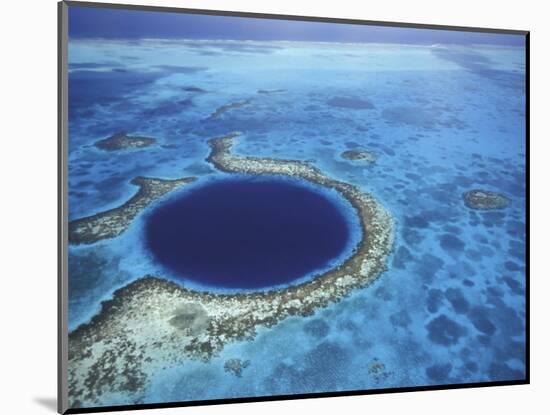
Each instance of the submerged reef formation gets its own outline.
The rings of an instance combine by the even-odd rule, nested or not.
[[[239,108],[244,106],[250,103],[251,101],[252,100],[248,99],[247,100],[229,103],[218,108],[207,118],[210,119],[215,119],[219,117],[224,113],[230,110]]]
[[[342,108],[347,109],[355,109],[360,110],[369,109],[373,109],[374,105],[369,101],[365,99],[361,99],[353,97],[333,97],[326,102],[329,106]]]
[[[392,374],[386,370],[386,366],[378,358],[374,358],[368,365],[368,370],[369,374],[373,377],[376,382],[378,383],[384,380]]]
[[[286,90],[284,89],[260,89],[256,92],[259,94],[272,94],[286,92]]]
[[[184,91],[189,92],[203,93],[207,92],[207,91],[199,87],[193,86],[187,86],[182,88]]]
[[[282,175],[305,180],[333,189],[350,202],[358,214],[362,236],[351,256],[334,268],[300,284],[274,290],[245,293],[225,294],[197,291],[155,276],[145,276],[116,291],[111,300],[102,303],[101,311],[88,323],[79,327],[69,335],[69,393],[71,407],[94,406],[119,398],[123,394],[132,402],[139,402],[149,381],[163,369],[194,359],[206,361],[219,353],[228,342],[252,339],[260,326],[269,327],[290,316],[310,316],[319,308],[340,300],[356,288],[365,286],[375,280],[386,267],[386,258],[392,248],[394,235],[392,216],[372,197],[355,186],[329,178],[314,166],[302,161],[249,157],[231,154],[234,140],[240,133],[234,132],[208,141],[212,151],[207,160],[223,172],[262,175]],[[247,362],[226,362],[225,369],[239,375]]]
[[[341,157],[347,160],[354,161],[361,161],[369,163],[373,163],[376,159],[376,155],[373,152],[365,150],[348,150],[341,153]]]
[[[195,181],[196,177],[190,177],[172,180],[167,180],[154,178],[136,177],[130,182],[139,187],[138,192],[121,206],[86,217],[77,219],[69,222],[69,243],[74,244],[90,244],[103,239],[113,238],[125,231],[137,214],[145,208],[151,203],[165,194],[180,187]]]
[[[463,194],[463,198],[466,205],[467,206],[472,209],[484,210],[495,209],[502,209],[508,206],[509,202],[508,198],[504,195],[499,193],[485,190],[477,189],[473,189],[475,190],[468,191]]]
[[[242,360],[237,358],[233,358],[228,360],[224,363],[224,370],[227,372],[233,373],[234,375],[238,377],[242,377],[242,374],[243,370],[247,368],[250,364],[250,360]]]
[[[130,136],[123,132],[119,132],[107,138],[98,141],[94,143],[94,146],[100,149],[108,151],[113,151],[131,149],[138,149],[150,146],[156,143],[156,139],[148,137],[134,136]]]

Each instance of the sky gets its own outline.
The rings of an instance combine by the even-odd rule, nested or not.
[[[335,42],[362,42],[416,44],[484,44],[524,46],[524,35],[519,35],[467,32],[360,25],[319,22],[310,22],[226,16],[218,16],[165,12],[73,6],[69,6],[69,38],[93,38],[126,39],[159,38],[258,40],[330,41]]]

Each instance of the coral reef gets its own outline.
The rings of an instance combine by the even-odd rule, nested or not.
[[[98,141],[94,143],[94,146],[100,149],[108,151],[113,151],[131,149],[138,149],[150,146],[156,143],[156,139],[148,137],[134,136],[130,136],[123,132],[119,132],[107,138]]]
[[[242,374],[243,370],[247,368],[250,364],[250,360],[243,360],[236,358],[231,358],[233,359],[228,359],[224,364],[224,370],[227,372],[233,373],[234,375],[238,377],[242,377]]]
[[[353,97],[333,97],[326,102],[329,106],[342,108],[347,109],[353,109],[360,110],[369,109],[373,109],[374,105],[369,101],[365,99],[361,99]]]
[[[385,364],[381,362],[378,358],[374,358],[368,365],[368,370],[369,374],[373,377],[376,382],[379,383],[385,380],[390,377],[392,373],[387,371]]]
[[[508,206],[509,202],[508,198],[504,195],[499,193],[485,190],[478,189],[474,189],[466,192],[463,194],[463,198],[466,205],[467,206],[472,209],[484,210],[493,209],[502,209]]]
[[[90,244],[103,239],[113,238],[119,235],[125,231],[137,214],[145,208],[151,203],[165,194],[180,187],[195,181],[196,177],[190,177],[172,180],[167,180],[154,178],[136,177],[130,182],[139,187],[138,192],[121,206],[86,217],[74,220],[69,223],[69,243],[74,244]]]
[[[249,104],[252,100],[248,99],[247,100],[229,103],[218,108],[207,118],[210,119],[215,119],[219,117],[224,113],[230,110],[239,108]]]
[[[95,406],[123,392],[130,399],[139,400],[141,392],[151,377],[168,367],[184,363],[190,359],[207,360],[218,353],[229,342],[254,338],[258,326],[269,327],[290,316],[310,316],[318,309],[343,298],[356,288],[365,286],[375,280],[386,267],[386,258],[393,245],[393,220],[390,214],[371,196],[352,185],[329,178],[309,163],[300,161],[238,156],[231,153],[234,140],[240,133],[234,132],[208,141],[212,150],[207,160],[217,168],[225,172],[264,175],[284,175],[303,179],[334,189],[350,202],[357,212],[362,230],[362,238],[351,256],[336,267],[303,283],[276,290],[246,293],[226,294],[196,291],[155,276],[145,276],[116,291],[111,300],[102,303],[101,311],[88,323],[79,327],[69,335],[70,352],[69,361],[69,393],[72,407]],[[226,362],[226,369],[238,375],[244,366]]]
[[[259,94],[272,94],[286,92],[286,90],[284,89],[260,89],[256,92]]]
[[[348,150],[341,153],[341,157],[347,160],[356,161],[363,161],[368,163],[372,163],[376,160],[376,156],[373,152],[364,150]]]

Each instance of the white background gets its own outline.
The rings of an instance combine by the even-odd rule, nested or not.
[[[54,414],[56,390],[56,127],[56,0],[11,0],[2,2],[0,15],[1,47],[0,199],[0,319],[0,381],[0,413]],[[550,33],[545,1],[471,0],[377,0],[371,1],[335,0],[322,3],[318,0],[210,0],[176,1],[126,0],[130,3],[318,16],[531,30],[531,223],[531,385],[521,386],[305,400],[149,411],[153,414],[229,414],[250,415],[260,412],[269,414],[299,412],[305,413],[442,414],[489,413],[493,414],[550,413],[549,318],[550,286],[547,273],[548,197],[548,169],[550,150],[547,140],[550,117],[548,94]]]

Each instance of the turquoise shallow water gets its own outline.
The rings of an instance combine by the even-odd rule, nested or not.
[[[523,48],[496,46],[403,46],[384,44],[333,44],[329,43],[150,40],[115,41],[71,40],[69,50],[70,121],[69,126],[69,212],[70,220],[118,206],[136,192],[130,181],[135,175],[168,178],[198,176],[200,182],[223,175],[204,161],[209,151],[207,139],[235,130],[243,131],[235,150],[239,154],[307,160],[331,177],[357,185],[374,196],[391,212],[396,222],[396,247],[388,260],[388,268],[374,284],[308,318],[289,318],[271,329],[260,329],[255,340],[231,344],[208,363],[192,362],[159,373],[141,401],[156,402],[522,379],[525,375],[525,58]],[[90,319],[114,290],[148,273],[160,275],[166,271],[153,261],[143,242],[144,211],[120,237],[87,246],[70,247],[70,289],[69,322],[71,330]],[[158,138],[159,144],[143,150],[104,152],[92,144],[119,131]],[[481,212],[465,208],[462,192],[478,187],[507,194],[511,204],[504,210]],[[342,159],[342,151],[362,148],[376,153],[376,163],[364,164]],[[224,363],[232,357],[250,361],[240,377],[224,370]],[[209,116],[218,108],[231,103],[246,103],[215,118]]]

